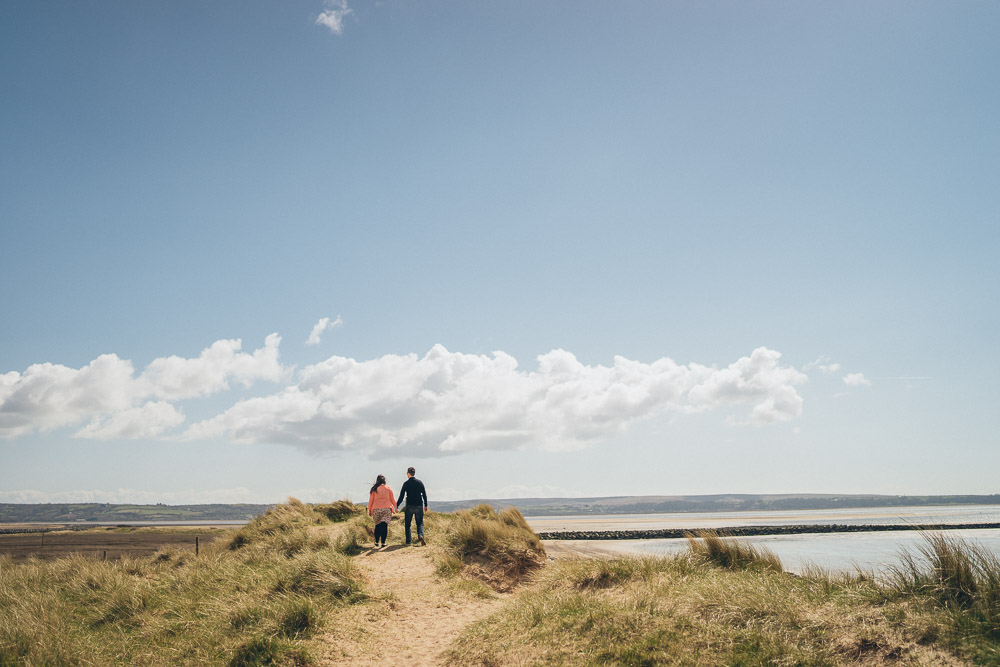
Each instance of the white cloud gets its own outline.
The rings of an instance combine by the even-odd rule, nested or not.
[[[842,366],[838,363],[832,362],[826,355],[822,355],[816,359],[816,360],[805,365],[803,370],[810,370],[814,368],[818,369],[824,374],[833,374],[839,371]]]
[[[613,366],[586,366],[565,350],[554,350],[539,357],[537,371],[518,371],[516,359],[503,352],[494,352],[491,356],[451,353],[438,344],[423,357],[388,355],[364,362],[335,356],[299,371],[299,382],[271,395],[243,400],[218,416],[190,426],[184,436],[194,439],[228,436],[235,441],[286,443],[312,450],[360,449],[382,454],[436,455],[474,450],[532,447],[552,451],[576,450],[620,433],[637,420],[665,412],[686,413],[739,405],[750,405],[747,423],[759,425],[792,419],[801,413],[802,400],[794,388],[807,377],[793,367],[779,366],[780,353],[762,347],[722,369],[692,364],[684,367],[665,357],[649,364],[615,356]]]
[[[184,416],[169,402],[194,397],[207,396],[228,388],[232,381],[248,386],[258,380],[282,381],[289,379],[288,371],[279,363],[278,352],[281,337],[273,333],[266,338],[264,346],[250,354],[241,351],[241,340],[218,340],[196,358],[188,359],[175,356],[154,359],[137,378],[132,363],[111,354],[102,355],[80,370],[49,363],[31,365],[23,373],[11,372],[0,375],[0,437],[9,438],[38,431],[44,432],[59,428],[90,422],[77,432],[77,436],[87,438],[136,438],[157,436],[182,422]]]
[[[113,439],[134,439],[141,438],[150,439],[159,436],[166,430],[180,425],[185,419],[183,413],[167,401],[149,401],[142,406],[119,411],[108,415],[95,417],[90,423],[76,432],[75,437],[104,440]]]
[[[340,35],[343,31],[343,19],[354,11],[349,8],[346,0],[327,0],[326,4],[327,8],[316,17],[315,22],[316,24],[325,26],[330,29],[333,34]]]
[[[279,346],[282,338],[275,332],[266,337],[264,346],[250,354],[241,352],[242,344],[241,339],[219,340],[203,351],[198,358],[184,358],[173,356],[156,359],[148,365],[139,379],[140,391],[148,391],[149,395],[172,400],[210,395],[229,388],[229,381],[235,381],[247,387],[260,379],[276,382],[286,378],[288,373],[279,361]]]
[[[307,345],[315,345],[321,342],[321,335],[325,330],[337,328],[342,326],[343,322],[339,314],[333,322],[327,317],[321,318],[312,329],[306,342]]]
[[[842,378],[845,385],[852,387],[872,385],[870,381],[866,379],[863,373],[851,373],[846,375]]]

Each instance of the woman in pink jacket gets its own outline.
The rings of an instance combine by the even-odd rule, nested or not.
[[[389,523],[393,514],[397,511],[394,492],[386,483],[385,476],[380,473],[370,491],[368,506],[368,514],[374,518],[375,524],[374,534],[375,538],[375,546],[378,547],[380,542],[383,548],[386,544]]]

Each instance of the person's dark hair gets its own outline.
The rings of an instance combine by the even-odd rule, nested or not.
[[[384,485],[386,482],[385,476],[381,474],[378,474],[374,484],[371,488],[370,493],[375,492],[379,486]]]
[[[408,467],[407,472],[409,474],[414,474],[415,476],[415,468],[411,466],[412,467]]]

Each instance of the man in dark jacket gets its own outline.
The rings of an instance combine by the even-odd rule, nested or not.
[[[419,479],[415,478],[415,468],[411,466],[407,470],[407,479],[403,484],[397,502],[397,507],[402,506],[404,497],[406,498],[404,513],[405,519],[405,536],[407,545],[411,544],[411,521],[415,517],[418,536],[421,545],[426,545],[423,524],[423,515],[427,508],[427,497],[424,485]]]

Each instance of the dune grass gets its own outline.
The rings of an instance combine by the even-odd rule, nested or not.
[[[887,596],[896,599],[916,598],[924,601],[926,606],[934,610],[939,618],[940,637],[935,638],[978,663],[1000,665],[1000,556],[977,544],[937,533],[926,533],[924,543],[916,553],[909,552],[902,554],[900,564],[891,570]]]
[[[806,664],[811,665],[868,664],[1000,664],[1000,644],[990,612],[997,572],[995,558],[968,544],[949,541],[947,551],[933,538],[924,553],[910,556],[903,571],[889,582],[858,574],[830,576],[817,571],[805,577],[784,573],[773,554],[714,534],[692,539],[687,553],[667,558],[572,559],[555,562],[536,577],[536,582],[496,613],[467,629],[451,646],[447,657],[452,664],[477,665],[537,664],[718,665]]]
[[[746,542],[708,533],[692,536],[688,552],[674,557],[562,560],[544,567],[544,548],[516,509],[497,512],[485,505],[465,512],[427,515],[428,554],[438,561],[438,573],[451,580],[455,593],[502,600],[496,613],[467,628],[443,657],[450,664],[483,665],[531,664],[716,665],[810,664],[1000,664],[1000,562],[996,554],[969,543],[929,533],[921,550],[903,555],[888,577],[811,572],[801,577],[783,572],[777,557]],[[75,556],[48,561],[0,559],[0,666],[100,664],[187,665],[316,665],[314,646],[321,633],[364,632],[345,617],[359,618],[357,602],[372,602],[350,555],[371,549],[371,519],[350,503],[310,506],[292,499],[203,548],[199,557],[186,550],[164,549],[155,556],[107,561]],[[402,529],[394,525],[389,542],[401,544]]]
[[[489,505],[483,504],[470,510],[456,512],[448,521],[443,535],[447,554],[439,564],[439,573],[465,573],[482,580],[498,591],[510,590],[524,580],[526,576],[541,566],[545,557],[544,548],[519,511],[513,507],[497,512]]]
[[[353,562],[331,542],[322,526],[331,522],[326,515],[291,498],[229,536],[204,547],[197,558],[190,551],[164,550],[152,557],[108,561],[76,556],[47,561],[33,559],[17,564],[8,559],[0,559],[0,665],[141,664],[145,665],[212,664],[250,665],[265,664],[307,665],[313,662],[307,641],[338,608],[364,599],[364,588]]]
[[[706,530],[687,535],[689,550],[691,554],[715,565],[730,569],[764,569],[782,573],[783,569],[779,558],[768,549],[756,546],[747,541],[733,538],[725,538],[714,531]]]

